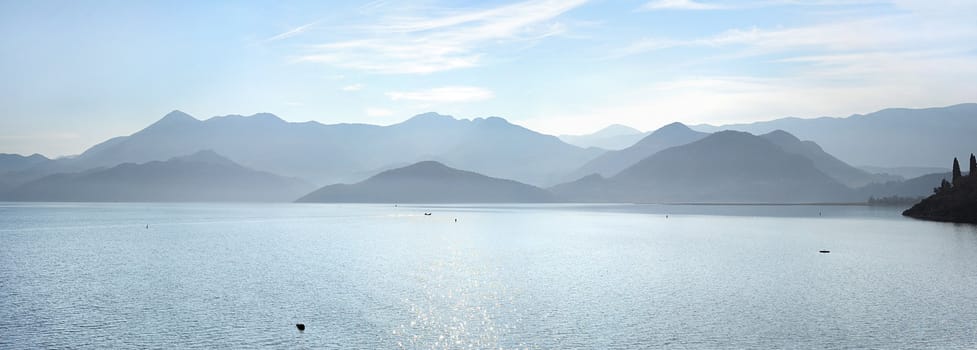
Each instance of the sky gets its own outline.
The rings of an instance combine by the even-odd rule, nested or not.
[[[977,101],[977,1],[867,0],[770,0],[716,1],[697,0],[427,1],[0,1],[0,153],[72,155],[108,138],[134,133],[176,109],[202,119],[220,115],[268,112],[293,122],[393,124],[429,110],[462,118],[497,116],[538,131],[555,135],[589,133],[615,122],[648,131],[672,122],[721,124],[794,117],[845,116],[892,107],[922,108]]]

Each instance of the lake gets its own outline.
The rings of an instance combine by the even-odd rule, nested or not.
[[[918,221],[901,217],[898,209],[846,206],[486,205],[154,204],[0,204],[0,349],[66,348],[230,348],[581,349],[857,348],[948,349],[977,347],[977,226]],[[300,333],[294,324],[303,323],[308,327]]]

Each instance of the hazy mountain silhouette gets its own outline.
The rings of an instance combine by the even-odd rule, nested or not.
[[[652,202],[714,202],[795,203],[855,200],[856,196],[852,191],[816,168],[811,160],[785,151],[766,139],[743,132],[722,131],[688,144],[667,149],[650,156],[610,178],[605,179],[593,176],[551,188],[554,193],[568,199],[576,201]]]
[[[98,168],[78,173],[64,173],[47,176],[0,194],[1,199],[14,201],[67,201],[116,202],[145,201],[149,202],[168,201],[291,201],[315,187],[299,180],[253,170],[241,166],[211,151],[201,151],[191,155],[172,158],[166,161],[154,161],[141,164],[127,163],[109,168]]]
[[[563,141],[570,144],[585,148],[594,147],[610,150],[620,150],[631,146],[648,134],[631,127],[618,124],[613,124],[591,134],[577,135],[560,135],[559,138]]]
[[[788,153],[804,156],[812,161],[816,168],[845,185],[852,188],[860,187],[873,183],[883,183],[889,181],[902,180],[898,177],[875,174],[871,174],[863,170],[854,167],[825,152],[818,144],[812,141],[802,141],[793,135],[783,130],[776,130],[760,136],[775,144]]]
[[[298,202],[367,203],[456,203],[519,202],[528,203],[553,202],[554,198],[550,193],[540,188],[510,180],[489,177],[477,173],[455,169],[434,161],[423,161],[406,167],[385,171],[357,184],[340,184],[325,186],[299,199]]]
[[[48,174],[56,173],[61,168],[59,165],[62,160],[51,160],[39,154],[34,154],[30,156],[25,156],[14,154],[0,154],[0,191],[11,188]]]
[[[933,194],[933,188],[939,187],[942,180],[951,178],[951,173],[938,173],[925,175],[902,181],[890,181],[883,183],[877,183],[871,184],[858,188],[857,191],[861,197],[867,198],[872,197],[876,198],[897,196],[900,197],[924,197]]]
[[[945,107],[918,109],[892,108],[864,115],[855,115],[845,118],[835,118],[825,117],[813,119],[787,118],[747,124],[737,124],[720,126],[698,125],[692,128],[709,132],[727,129],[745,131],[757,134],[767,133],[778,129],[785,130],[802,139],[814,140],[827,152],[850,164],[858,166],[883,166],[888,167],[911,166],[944,167],[940,159],[960,154],[967,154],[977,146],[973,131],[977,129],[977,103],[969,103]]]
[[[564,143],[555,137],[541,134],[509,123],[500,118],[457,119],[433,113],[418,115],[402,123],[386,126],[359,124],[324,125],[316,122],[288,123],[268,113],[245,117],[235,115],[199,120],[179,111],[174,111],[150,126],[132,135],[112,139],[91,148],[72,161],[76,169],[164,159],[202,149],[211,149],[247,167],[322,183],[329,183],[360,180],[369,171],[427,159],[434,159],[456,166],[492,175],[536,183],[552,183],[568,172],[599,154],[600,150],[584,149]]]
[[[52,161],[40,154],[33,154],[29,156],[24,156],[17,154],[10,154],[0,153],[0,174],[16,171],[21,171],[45,163]]]
[[[858,168],[870,173],[891,176],[901,177],[905,179],[911,179],[931,174],[942,173],[948,173],[951,169],[942,167],[890,167],[868,166],[859,166]]]
[[[598,174],[604,177],[612,176],[646,158],[662,150],[672,147],[687,144],[701,139],[710,134],[692,130],[683,124],[676,122],[667,125],[649,134],[630,147],[617,151],[609,151],[588,162],[565,178],[569,179],[575,179],[592,174]]]

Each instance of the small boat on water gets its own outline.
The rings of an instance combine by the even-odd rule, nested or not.
[[[433,214],[431,213],[424,213],[425,216],[430,216]]]
[[[830,253],[830,250],[820,250],[819,253],[825,254]]]

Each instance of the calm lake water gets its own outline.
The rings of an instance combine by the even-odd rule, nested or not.
[[[977,227],[917,221],[899,216],[899,210],[849,206],[662,206],[658,205],[434,206],[270,204],[0,204],[0,348],[263,348],[314,349],[329,348],[440,349],[444,348],[565,349],[811,348],[948,349],[977,347]],[[294,328],[298,322],[308,325],[303,333]]]

